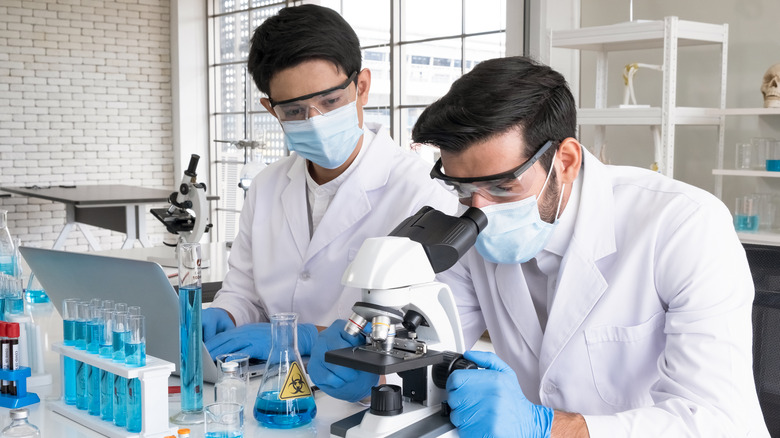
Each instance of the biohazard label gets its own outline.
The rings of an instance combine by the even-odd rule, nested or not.
[[[301,370],[297,362],[293,362],[289,370],[282,389],[279,394],[279,400],[286,400],[299,398],[311,396],[311,392],[306,379]]]

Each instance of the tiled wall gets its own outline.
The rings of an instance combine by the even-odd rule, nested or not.
[[[171,117],[170,0],[0,0],[0,186],[45,186],[65,184],[122,184],[171,189],[174,185]],[[0,198],[0,209],[9,210],[9,230],[25,244],[51,247],[64,224],[64,205],[38,199],[14,196]],[[104,249],[120,247],[124,234],[93,228],[92,232]],[[146,215],[147,230],[153,243],[163,241],[164,228],[150,215]],[[70,234],[64,249],[78,251],[89,249],[86,239],[77,231]]]

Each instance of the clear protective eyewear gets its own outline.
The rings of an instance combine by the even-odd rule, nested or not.
[[[353,72],[342,84],[325,90],[286,100],[277,102],[269,97],[269,101],[274,112],[280,121],[305,120],[309,118],[310,109],[314,108],[320,115],[324,115],[345,105],[350,102],[351,93],[347,90],[350,84],[355,81],[358,72]]]
[[[503,173],[479,177],[453,177],[445,175],[442,171],[442,163],[441,158],[436,162],[430,173],[431,178],[439,179],[452,188],[460,199],[470,199],[476,193],[485,198],[497,202],[507,202],[520,199],[532,188],[536,171],[533,165],[554,143],[550,139],[529,159],[514,169]]]

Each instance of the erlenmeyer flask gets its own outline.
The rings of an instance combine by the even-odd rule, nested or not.
[[[254,416],[260,423],[269,428],[287,429],[309,424],[316,415],[316,406],[297,346],[297,313],[279,313],[271,316],[271,328],[272,344],[262,381],[257,394],[254,410]]]

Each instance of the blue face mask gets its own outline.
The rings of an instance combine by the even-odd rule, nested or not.
[[[340,108],[322,115],[311,117],[305,120],[285,121],[281,122],[283,129],[288,150],[293,151],[310,161],[324,168],[334,169],[344,164],[354,150],[363,132],[359,125],[356,100]]]
[[[488,225],[478,236],[475,246],[484,259],[492,263],[511,264],[517,264],[526,262],[537,255],[547,243],[558,220],[558,215],[561,205],[563,190],[562,186],[554,223],[547,223],[541,219],[536,195],[514,202],[495,204],[480,208],[487,215]],[[553,168],[552,163],[550,171],[540,193],[544,191]]]

